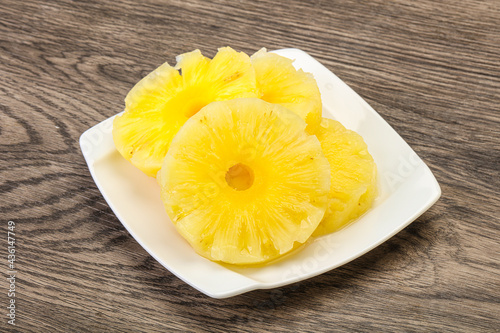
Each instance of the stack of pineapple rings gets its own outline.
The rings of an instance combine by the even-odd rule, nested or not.
[[[199,254],[211,260],[235,264],[253,264],[267,262],[288,252],[307,241],[312,236],[319,236],[338,230],[370,208],[376,195],[376,166],[362,138],[356,133],[346,129],[337,121],[323,118],[320,92],[312,75],[294,68],[291,60],[262,49],[251,56],[227,47],[220,49],[213,59],[206,58],[198,50],[178,56],[175,68],[165,63],[140,81],[127,95],[125,112],[114,119],[113,132],[114,142],[121,155],[146,174],[157,178],[166,211],[178,231]]]

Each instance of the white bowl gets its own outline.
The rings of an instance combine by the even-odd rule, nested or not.
[[[113,116],[86,131],[80,138],[80,146],[94,181],[111,208],[130,234],[160,263],[171,272],[190,285],[209,296],[217,298],[225,298],[253,290],[279,287],[315,276],[340,266],[362,255],[384,242],[408,225],[434,204],[440,196],[441,190],[434,176],[426,165],[407,144],[361,97],[330,71],[306,53],[297,49],[282,49],[274,52],[295,60],[295,66],[313,74],[321,91],[323,102],[323,116],[340,121],[344,126],[357,132],[363,137],[378,167],[379,175],[379,196],[372,209],[355,222],[337,232],[313,240],[301,249],[272,264],[257,268],[227,266],[212,262],[198,255],[177,232],[165,212],[160,197],[160,191],[155,179],[148,177],[120,156],[115,147],[111,135]]]

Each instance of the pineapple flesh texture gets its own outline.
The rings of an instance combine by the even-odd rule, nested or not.
[[[323,220],[315,231],[313,236],[319,236],[337,231],[366,212],[372,205],[377,194],[377,171],[375,162],[368,151],[367,146],[362,137],[355,132],[347,129],[341,124],[334,120],[323,118],[321,125],[316,134],[321,144],[324,153],[329,162],[331,169],[331,187],[329,195],[329,206]]]
[[[306,121],[308,125],[306,130],[313,135],[317,129],[321,121],[322,111],[322,104],[320,92],[316,82],[312,74],[304,72],[302,69],[296,70],[293,65],[293,60],[281,56],[273,53],[269,53],[263,48],[250,57],[255,70],[259,93],[259,97],[265,101],[272,103],[279,104],[293,111]]]
[[[305,132],[306,123],[293,112],[281,106],[268,103],[256,98],[211,103],[187,121],[172,142],[157,179],[161,187],[161,196],[168,214],[179,232],[199,254],[211,260],[234,264],[254,264],[269,261],[286,253],[299,243],[304,243],[318,226],[327,208],[327,198],[330,187],[330,168],[316,137]]]
[[[115,118],[113,126],[113,138],[116,146],[121,155],[146,174],[155,177],[168,150],[171,140],[187,120],[205,106],[214,101],[218,101],[244,97],[257,97],[255,73],[247,54],[239,53],[228,47],[220,49],[212,60],[203,56],[199,50],[177,56],[177,67],[171,67],[167,62],[142,79],[126,96],[124,114]]]

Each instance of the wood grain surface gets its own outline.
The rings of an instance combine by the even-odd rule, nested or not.
[[[0,331],[39,332],[159,332],[166,331],[321,332],[326,331],[449,332],[500,332],[500,181],[500,2],[496,0],[297,1],[230,1],[94,0],[84,1],[0,0],[0,197],[2,252],[0,294]],[[314,56],[369,102],[398,132],[432,169],[442,188],[442,198],[411,225],[379,247],[349,264],[314,278],[275,290],[260,290],[223,300],[211,299],[185,284],[161,266],[131,237],[111,211],[92,180],[77,143],[83,131],[122,110],[126,93],[138,80],[165,61],[173,62],[175,55],[198,48],[209,56],[225,45],[251,54],[263,46],[269,49],[297,47]],[[7,221],[16,222],[16,326],[7,324]]]

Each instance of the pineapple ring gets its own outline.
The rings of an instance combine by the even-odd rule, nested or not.
[[[333,232],[340,229],[366,212],[372,205],[377,194],[377,170],[375,162],[368,151],[367,146],[362,137],[354,131],[348,130],[339,122],[331,119],[323,118],[321,125],[316,134],[321,144],[323,151],[331,166],[331,187],[329,195],[329,206],[323,220],[315,231],[313,236],[319,236]]]
[[[312,74],[304,72],[302,69],[296,70],[293,65],[293,60],[287,58],[273,53],[269,53],[263,48],[250,57],[255,69],[257,84],[259,90],[260,98],[271,103],[279,104],[293,111],[306,121],[308,133],[314,134],[320,124],[322,115],[322,104],[320,91]]]
[[[168,214],[179,232],[199,254],[211,260],[235,264],[253,264],[268,261],[286,253],[299,243],[304,243],[311,235],[322,219],[327,207],[327,197],[330,186],[330,168],[316,137],[305,132],[306,123],[293,112],[281,106],[250,98],[211,103],[187,121],[175,137],[165,158],[157,179],[161,187],[161,196]]]
[[[255,73],[249,57],[244,53],[239,53],[228,47],[219,49],[215,57],[211,60],[203,56],[199,50],[177,56],[177,64],[175,68],[166,63],[149,74],[133,87],[126,97],[125,102],[126,106],[124,115],[115,118],[113,125],[113,138],[117,149],[123,157],[149,176],[155,177],[161,166],[162,161],[168,150],[171,140],[186,121],[203,107],[214,101],[218,101],[242,97],[256,97],[256,86]],[[182,69],[182,75],[177,71]]]

